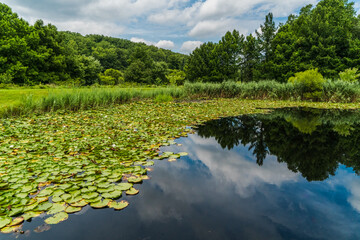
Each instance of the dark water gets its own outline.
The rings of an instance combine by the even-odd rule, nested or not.
[[[197,129],[197,134],[177,140],[182,146],[163,147],[163,151],[188,152],[190,156],[182,157],[176,162],[156,161],[153,171],[148,174],[152,178],[135,187],[141,190],[139,195],[130,197],[122,197],[130,202],[130,206],[124,210],[119,212],[109,209],[94,210],[89,207],[78,214],[70,215],[68,220],[48,229],[41,218],[25,224],[28,236],[19,235],[17,239],[85,239],[89,240],[108,239],[295,239],[360,239],[360,177],[355,173],[360,171],[360,112],[329,111],[292,109],[277,111],[269,115],[243,116],[212,121]],[[0,235],[0,239],[15,239],[15,235]],[[46,231],[39,233],[34,232],[35,228]]]

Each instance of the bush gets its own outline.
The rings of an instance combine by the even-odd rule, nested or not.
[[[302,72],[295,73],[295,76],[289,78],[288,82],[295,84],[293,85],[299,84],[302,89],[301,94],[303,99],[312,99],[317,100],[321,99],[323,87],[325,80],[322,75],[318,71],[318,69],[313,69]]]
[[[162,95],[157,95],[154,100],[155,103],[160,103],[169,102],[173,101],[173,100],[172,96],[168,95],[166,95],[160,94]]]
[[[349,68],[344,71],[339,73],[339,74],[341,81],[350,82],[357,82],[359,77],[360,77],[360,74],[356,73],[358,72],[358,69],[356,68]]]

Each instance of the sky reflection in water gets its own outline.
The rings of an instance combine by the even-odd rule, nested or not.
[[[188,157],[183,157],[176,162],[170,163],[165,160],[156,162],[153,172],[149,173],[151,179],[138,186],[141,194],[131,197],[122,197],[130,202],[130,206],[121,212],[117,212],[110,209],[96,210],[89,208],[81,215],[71,215],[69,220],[54,226],[42,233],[34,233],[33,229],[42,221],[38,220],[24,226],[32,231],[28,237],[22,235],[17,239],[187,239],[360,239],[360,179],[352,169],[358,165],[347,158],[342,160],[348,164],[334,163],[338,167],[333,177],[330,166],[325,180],[316,182],[317,174],[310,175],[299,170],[315,168],[299,166],[283,157],[283,161],[279,163],[278,158],[270,153],[274,151],[269,144],[264,150],[266,157],[259,165],[258,159],[249,148],[254,148],[252,143],[235,145],[223,148],[219,143],[219,136],[212,137],[210,133],[206,139],[195,134],[188,137],[176,140],[183,145],[163,148],[163,150],[176,152],[185,151],[189,153]],[[309,133],[300,133],[305,138],[322,128],[312,120],[307,122],[316,127],[302,127]],[[281,124],[288,123],[290,127],[300,126],[299,121],[291,121],[289,119]],[[257,133],[267,129],[266,124],[254,128]],[[341,134],[345,139],[357,134],[352,124],[352,135]],[[308,165],[316,157],[305,156]],[[334,164],[330,163],[317,166],[325,168]],[[351,151],[347,156],[357,156],[357,152]],[[9,239],[9,235],[1,235],[0,239]],[[262,138],[266,142],[270,137],[264,134]],[[289,171],[289,165],[299,171]],[[302,176],[311,176],[315,179],[306,179]],[[336,139],[343,144],[341,136]],[[244,139],[234,139],[240,143]],[[276,127],[271,121],[269,126]],[[241,124],[246,120],[239,119]],[[355,145],[357,140],[346,139],[353,141]],[[279,129],[276,134],[281,135]]]

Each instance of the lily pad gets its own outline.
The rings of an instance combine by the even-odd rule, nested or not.
[[[10,217],[5,216],[1,216],[0,219],[0,229],[4,227],[12,222],[12,218]]]
[[[50,224],[57,224],[67,219],[68,219],[68,214],[65,212],[61,212],[54,215],[55,216],[45,219],[45,223]]]
[[[187,156],[189,154],[186,152],[182,152],[178,153],[180,156]]]
[[[125,194],[130,195],[135,195],[139,193],[139,190],[138,190],[134,188],[131,188],[125,192],[127,193]]]
[[[25,222],[26,221],[32,218],[34,218],[39,216],[44,212],[39,212],[29,211],[31,212],[27,212],[21,216],[24,218]]]
[[[19,225],[24,222],[24,218],[23,217],[19,217],[14,219],[13,219],[11,223],[12,224],[10,224],[6,226],[10,227]]]
[[[131,177],[126,180],[130,183],[141,183],[142,182],[142,178],[138,177]]]
[[[48,202],[45,202],[41,203],[37,206],[37,210],[40,211],[46,211],[50,209],[52,207],[53,203]]]
[[[37,196],[40,197],[50,196],[53,192],[53,190],[51,189],[46,189],[42,190]]]
[[[74,207],[83,207],[89,204],[84,200],[81,200],[81,201],[74,203],[69,204]]]
[[[12,233],[20,229],[22,227],[20,226],[10,226],[8,227],[3,228],[2,227],[1,232],[7,234]]]
[[[133,185],[134,184],[126,183],[121,183],[117,184],[114,188],[117,190],[122,191],[129,190]]]
[[[104,200],[98,202],[92,203],[90,205],[91,207],[96,208],[104,208],[108,206],[108,203],[112,200],[108,199],[104,199]]]
[[[24,211],[24,207],[14,207],[16,208],[11,208],[11,210],[8,215],[11,217],[17,216],[23,213]]]
[[[113,208],[117,210],[121,210],[127,207],[129,204],[128,202],[123,200],[124,201],[119,202],[113,201],[109,202],[108,206],[110,207],[108,208]]]
[[[48,214],[54,214],[64,211],[66,207],[66,206],[67,205],[63,204],[56,203],[52,205],[52,206],[47,213]]]
[[[107,193],[102,194],[102,197],[105,198],[115,199],[121,197],[122,193],[123,192],[119,191],[115,190],[115,191]]]
[[[68,206],[65,210],[66,213],[73,213],[81,211],[81,209],[83,208],[79,207]]]
[[[96,192],[90,192],[92,193],[83,194],[82,197],[86,200],[96,198],[99,194]]]

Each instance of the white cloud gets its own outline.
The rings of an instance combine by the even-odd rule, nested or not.
[[[199,47],[202,43],[201,41],[187,41],[182,44],[181,51],[184,53],[188,53],[192,52],[195,48]]]
[[[148,41],[142,38],[133,37],[129,40],[136,43],[145,43],[147,45],[155,45],[155,43]]]
[[[105,22],[87,21],[75,20],[75,21],[53,22],[51,23],[55,25],[60,29],[58,30],[65,30],[69,31],[78,32],[85,35],[88,34],[115,35],[119,35],[123,33],[125,29],[124,27],[120,25],[120,26],[114,23],[109,22]],[[51,22],[48,19],[47,22]]]
[[[159,48],[169,49],[173,49],[175,46],[174,42],[167,40],[161,40],[158,42],[157,43],[146,40],[142,38],[133,37],[130,39],[132,42],[141,43],[145,43],[147,45],[153,45]]]
[[[160,40],[159,42],[154,45],[157,47],[167,49],[173,49],[175,46],[174,42],[167,40]]]
[[[194,28],[190,30],[189,35],[189,36],[197,38],[208,37],[213,37],[220,36],[224,35],[227,31],[232,30],[237,27],[233,19],[222,19],[220,20],[212,20],[204,21],[200,22],[193,27]]]
[[[223,150],[214,138],[204,139],[196,135],[190,135],[187,140],[188,141],[184,146],[184,150],[190,153],[191,158],[200,160],[209,170],[217,182],[226,182],[234,185],[237,193],[242,197],[247,197],[253,194],[256,188],[264,184],[271,184],[279,186],[286,182],[297,182],[300,178],[300,174],[289,171],[286,163],[278,163],[275,157],[269,157],[260,168],[255,161],[249,161],[246,156],[241,155],[234,151]]]
[[[43,19],[57,26],[61,30],[69,30],[86,34],[90,33],[101,34],[117,37],[125,36],[127,38],[135,37],[155,41],[148,44],[163,46],[171,49],[182,42],[188,42],[196,40],[207,41],[217,41],[227,31],[236,29],[244,35],[254,31],[264,20],[264,16],[269,12],[273,12],[275,17],[283,17],[295,12],[301,7],[309,3],[315,4],[318,0],[240,0],[197,0],[193,1],[187,0],[83,0],[74,1],[68,0],[63,1],[57,0],[2,0],[22,17],[33,23],[37,19]],[[181,51],[189,52],[193,49],[188,43],[183,46]],[[174,47],[162,41],[168,38],[173,41]],[[357,11],[360,7],[357,3],[356,7]],[[176,34],[178,37],[169,37]]]

